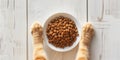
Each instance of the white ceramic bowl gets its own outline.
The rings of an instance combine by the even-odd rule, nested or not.
[[[63,52],[69,51],[75,47],[76,47],[80,40],[80,37],[81,25],[78,20],[77,20],[71,15],[67,13],[56,13],[54,14],[48,18],[44,25],[43,34],[44,32],[45,44],[46,42],[48,46],[52,49],[56,51]],[[73,44],[72,46],[63,48],[56,47],[50,43],[49,44],[48,39],[46,33],[46,29],[48,25],[49,22],[56,17],[59,17],[57,16],[62,16],[67,17],[74,21],[78,30],[78,33],[79,35],[76,40]]]

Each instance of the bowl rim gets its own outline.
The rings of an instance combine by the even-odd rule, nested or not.
[[[55,13],[49,16],[44,25],[43,32],[44,37],[45,41],[46,44],[47,42],[48,47],[49,47],[54,50],[60,52],[64,52],[69,51],[76,47],[78,44],[80,40],[80,34],[81,28],[80,30],[81,26],[78,20],[72,15],[68,13],[62,12],[58,12],[60,13]],[[71,45],[73,46],[62,48],[56,47],[50,43],[49,44],[48,39],[46,33],[46,29],[48,25],[49,22],[54,18],[58,16],[62,16],[61,15],[69,18],[75,22],[78,32],[79,36],[78,35],[76,41]],[[78,29],[78,27],[79,27],[79,28]]]

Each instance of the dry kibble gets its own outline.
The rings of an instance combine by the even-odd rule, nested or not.
[[[47,36],[49,40],[48,39],[49,43],[50,43],[55,46],[61,48],[69,47],[70,46],[76,41],[78,34],[79,36],[77,28],[74,22],[74,21],[69,18],[61,16],[60,16],[58,17],[57,17],[51,20],[48,25],[46,32],[47,32]]]

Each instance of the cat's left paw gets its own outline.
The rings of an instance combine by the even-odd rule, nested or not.
[[[37,21],[33,23],[31,27],[31,34],[36,33],[40,33],[38,34],[42,35],[42,28],[39,22]]]

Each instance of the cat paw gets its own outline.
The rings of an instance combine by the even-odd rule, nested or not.
[[[40,33],[38,34],[42,35],[42,28],[39,22],[37,21],[33,23],[31,27],[31,34],[36,33]]]
[[[91,37],[92,38],[94,34],[94,30],[93,27],[91,23],[88,23],[84,24],[84,25],[82,29],[82,32],[84,37]]]

